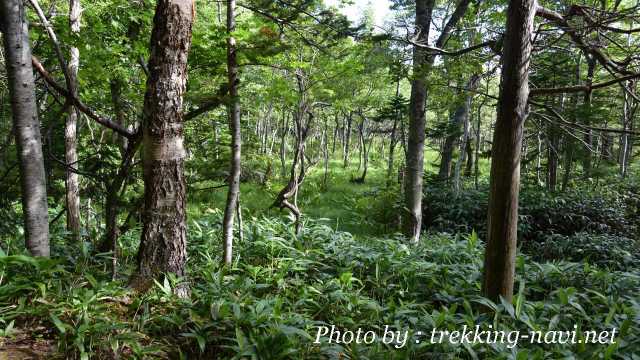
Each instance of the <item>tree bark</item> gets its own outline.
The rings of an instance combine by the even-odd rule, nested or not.
[[[468,130],[468,121],[473,93],[470,92],[466,94],[460,94],[461,100],[450,119],[451,128],[453,132],[447,135],[442,151],[441,162],[439,172],[439,179],[443,181],[449,180],[451,176],[451,170],[455,145],[460,137],[460,128],[462,124],[466,125]],[[475,91],[479,78],[475,73],[467,83],[467,89]]]
[[[358,124],[358,128],[360,140],[361,154],[361,161],[363,170],[360,177],[353,180],[358,183],[364,183],[365,181],[368,170],[369,150],[372,144],[368,143],[367,139],[369,136],[367,133],[367,118],[361,114],[362,122]]]
[[[67,228],[77,242],[80,238],[80,207],[79,184],[79,177],[77,173],[71,170],[71,168],[77,168],[78,157],[77,150],[77,129],[78,111],[74,106],[70,106],[65,125],[65,161],[67,165],[66,174],[66,198],[67,220]],[[73,97],[78,97],[78,82],[77,77],[78,73],[80,53],[78,47],[71,47],[70,52],[70,59],[68,66],[69,82],[71,86],[69,90]],[[69,23],[72,36],[78,37],[80,30],[80,23],[81,9],[79,0],[69,0]]]
[[[419,242],[422,220],[422,191],[424,160],[425,122],[425,108],[427,96],[426,81],[426,75],[435,61],[435,55],[428,55],[420,46],[414,45],[413,52],[413,79],[411,83],[411,92],[409,108],[409,123],[407,148],[405,153],[406,157],[404,184],[404,200],[405,210],[403,222],[403,231],[413,244]],[[432,13],[435,4],[435,0],[416,0],[416,16],[415,21],[417,42],[427,44],[429,39],[429,30],[431,25]],[[459,20],[463,17],[467,10],[471,0],[460,0],[451,16],[442,30],[435,43],[437,48],[442,48],[448,39]]]
[[[592,92],[591,87],[593,83],[593,79],[597,62],[595,57],[586,55],[587,65],[587,74],[585,87],[586,85],[589,90],[585,91],[584,98],[585,114],[586,114],[584,123],[586,126],[590,126]],[[591,150],[585,147],[585,153],[583,159],[583,167],[584,177],[587,178],[591,175],[592,165],[592,157]],[[588,129],[584,135],[584,142],[592,147],[593,141],[593,137],[592,130]]]
[[[322,136],[322,141],[321,145],[323,157],[324,169],[322,187],[323,190],[326,190],[328,186],[328,177],[329,163],[328,134],[329,128],[326,117],[324,119],[324,128]],[[335,130],[334,132],[334,146],[335,144]]]
[[[339,121],[338,114],[336,111],[335,118],[335,125],[333,133],[332,144],[332,149],[331,154],[334,155],[335,155],[336,147],[336,139],[338,134],[339,128]]]
[[[534,18],[537,0],[513,0],[509,2],[503,52],[500,92],[497,109],[497,118],[493,138],[488,219],[488,234],[484,263],[483,291],[485,296],[495,301],[501,296],[510,302],[512,297],[514,280],[517,238],[518,202],[520,175],[520,156],[522,141],[523,125],[527,115],[527,104],[529,91],[528,76]]]
[[[454,182],[453,182],[455,193],[458,194],[461,187],[461,168],[466,159],[467,154],[471,158],[470,154],[471,150],[468,146],[470,136],[469,132],[470,114],[473,98],[473,93],[469,92],[466,96],[462,105],[462,115],[463,132],[462,141],[460,145],[460,157],[456,164],[454,175]],[[475,90],[479,81],[479,77],[477,74],[473,74],[467,85],[467,89],[471,90]]]
[[[25,237],[26,246],[32,255],[46,257],[50,256],[48,212],[44,163],[35,92],[35,85],[31,60],[31,52],[28,28],[24,6],[22,0],[3,0],[0,6],[0,25],[2,29],[5,54],[5,63],[11,100],[12,115],[19,160]]]
[[[487,100],[486,96],[478,106],[477,113],[476,132],[475,136],[476,140],[475,156],[474,167],[474,185],[476,190],[480,189],[479,188],[479,164],[480,150],[482,146],[481,132],[482,118],[482,110]],[[487,80],[487,89],[489,83]]]
[[[391,185],[392,181],[393,172],[394,166],[394,159],[395,159],[394,155],[396,143],[396,134],[398,122],[398,118],[394,116],[393,124],[390,136],[389,150],[387,162],[387,186]]]
[[[286,136],[289,130],[289,125],[288,120],[287,113],[283,107],[282,114],[283,118],[282,119],[282,129],[281,136],[280,151],[281,173],[281,177],[284,178],[286,177]]]
[[[236,41],[233,35],[235,28],[235,8],[236,4],[235,0],[227,0],[227,30],[228,34],[227,47],[227,67],[230,99],[231,99],[228,109],[230,131],[232,140],[231,147],[231,153],[229,181],[229,185],[223,222],[224,254],[224,261],[226,265],[231,265],[232,260],[234,212],[237,206],[240,190],[239,185],[240,181],[241,163],[241,148],[240,105],[238,95],[238,67],[236,57]]]
[[[466,177],[470,177],[475,163],[474,152],[472,142],[473,144],[473,142],[470,136],[465,146],[466,158],[466,162],[465,166],[464,175]]]
[[[188,52],[191,44],[191,36],[195,10],[193,0],[158,0],[156,8],[151,38],[149,68],[150,72],[147,82],[143,114],[143,156],[144,196],[143,227],[138,255],[138,270],[132,282],[133,286],[142,290],[147,289],[152,283],[152,279],[160,276],[164,273],[173,273],[181,277],[185,275],[185,264],[187,259],[186,238],[186,187],[184,173],[184,160],[185,156],[183,128],[183,95],[186,89]],[[174,289],[178,296],[188,296],[188,287],[184,283]]]
[[[346,168],[349,166],[349,162],[350,142],[352,123],[352,112],[348,112],[350,113],[346,119],[346,133],[345,133],[343,145],[344,145],[343,156],[343,167]]]
[[[555,191],[557,183],[557,176],[559,152],[559,140],[560,140],[558,132],[554,125],[550,125],[547,130],[548,137],[547,158],[547,187],[549,191]]]
[[[403,222],[404,232],[413,244],[419,242],[422,220],[422,193],[424,158],[425,124],[425,109],[427,94],[425,76],[428,64],[425,51],[414,45],[413,52],[413,79],[411,83],[411,91],[409,109],[409,123],[404,182],[404,189],[406,213]],[[429,32],[433,8],[435,4],[434,0],[416,0],[416,10],[415,21],[416,31],[420,35],[417,41],[428,42]]]

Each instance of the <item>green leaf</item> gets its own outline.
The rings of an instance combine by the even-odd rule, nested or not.
[[[50,314],[50,317],[56,327],[60,333],[64,335],[66,332],[66,324],[65,324],[56,316],[52,314]]]

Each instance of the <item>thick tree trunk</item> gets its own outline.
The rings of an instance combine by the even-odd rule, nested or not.
[[[183,126],[183,95],[186,89],[188,52],[190,48],[193,19],[195,8],[192,0],[159,0],[157,4],[151,38],[149,67],[150,75],[147,80],[147,90],[145,96],[143,115],[143,140],[144,198],[143,227],[138,257],[138,271],[131,285],[139,289],[145,289],[152,284],[152,279],[169,272],[181,276],[185,276],[185,264],[187,259],[186,244],[186,187],[184,175],[184,160],[185,156]],[[180,296],[188,296],[188,287],[184,284],[174,290]]]
[[[403,222],[404,233],[412,243],[419,243],[422,220],[422,192],[424,157],[425,125],[425,109],[427,94],[425,79],[428,64],[425,52],[417,46],[413,48],[413,79],[411,83],[411,91],[409,109],[409,124],[405,174],[404,179],[404,196],[406,211]],[[434,4],[434,0],[416,0],[416,14],[415,19],[416,31],[420,35],[418,41],[427,43],[429,36],[429,31]]]
[[[70,168],[78,168],[77,139],[77,129],[78,111],[74,106],[70,106],[65,125],[65,161],[67,165],[66,174],[66,196],[67,218],[67,228],[70,232],[75,240],[79,240],[80,236],[80,208],[79,185],[79,175]],[[68,64],[69,81],[71,86],[70,92],[74,97],[78,97],[78,82],[77,78],[79,65],[80,50],[75,47],[71,47],[70,52],[70,60]],[[80,30],[80,23],[81,9],[79,0],[69,0],[69,22],[72,35],[78,37]]]
[[[504,41],[500,92],[497,111],[497,118],[493,138],[488,219],[488,234],[484,263],[483,291],[485,296],[495,301],[502,295],[509,303],[512,297],[514,280],[517,238],[518,202],[520,175],[520,156],[522,141],[523,125],[527,115],[527,104],[529,91],[528,82],[529,61],[532,47],[531,40],[536,4],[536,0],[512,0],[508,5],[506,30]]]
[[[425,123],[425,109],[427,94],[425,79],[435,60],[435,56],[426,54],[419,46],[414,46],[413,53],[413,79],[411,85],[411,92],[409,108],[409,115],[408,144],[405,152],[406,160],[404,183],[404,203],[406,211],[404,215],[403,228],[405,234],[413,244],[419,242],[422,220],[422,191],[424,159]],[[416,19],[415,24],[419,42],[428,43],[433,9],[435,5],[435,0],[416,0]],[[460,0],[451,16],[444,27],[435,43],[436,48],[441,48],[446,43],[459,20],[463,17],[467,10],[471,0]]]
[[[0,25],[2,29],[5,54],[5,63],[11,100],[12,115],[17,147],[20,170],[22,201],[26,247],[33,256],[42,256],[46,257],[50,256],[49,237],[48,210],[44,163],[35,92],[28,27],[25,11],[22,0],[3,0],[0,4]]]
[[[228,0],[227,5],[227,30],[228,34],[227,47],[227,65],[229,89],[229,93],[231,100],[228,110],[229,114],[229,124],[232,141],[231,146],[231,158],[229,180],[229,185],[223,222],[224,254],[224,261],[226,265],[231,265],[232,261],[234,211],[238,205],[240,176],[241,168],[241,150],[240,105],[238,95],[238,67],[236,57],[236,41],[233,35],[235,28],[235,0]]]

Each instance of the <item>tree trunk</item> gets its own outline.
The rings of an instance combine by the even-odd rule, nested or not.
[[[65,125],[65,161],[67,165],[66,172],[66,196],[67,218],[67,228],[70,232],[76,241],[80,239],[80,212],[79,179],[78,174],[71,169],[78,167],[77,140],[77,129],[78,111],[74,106],[70,106]],[[77,78],[79,65],[79,49],[75,47],[71,47],[70,52],[70,59],[68,66],[69,81],[71,86],[70,92],[74,97],[78,97],[78,82]],[[72,36],[78,37],[80,30],[80,23],[81,9],[79,0],[69,0],[69,22]]]
[[[455,144],[460,136],[460,126],[463,120],[464,105],[449,110],[451,111],[447,128],[447,135],[441,147],[441,160],[438,175],[438,179],[443,182],[448,181],[451,176],[451,166],[453,159]]]
[[[331,155],[335,155],[336,151],[336,137],[338,137],[338,130],[340,126],[338,119],[338,114],[336,111],[336,115],[335,120],[336,125],[333,130],[333,137],[331,145]]]
[[[282,129],[281,135],[280,152],[281,170],[281,174],[282,178],[286,178],[286,136],[288,132],[289,127],[287,113],[283,108]]]
[[[3,0],[0,5],[0,12],[5,54],[5,63],[11,100],[12,115],[19,161],[25,237],[26,246],[32,255],[48,257],[50,255],[49,238],[48,209],[44,163],[36,100],[28,27],[24,6],[22,0]]]
[[[361,145],[361,159],[363,171],[360,177],[354,180],[355,182],[360,183],[364,183],[365,181],[368,170],[369,150],[372,145],[367,143],[367,121],[366,117],[362,116],[362,122],[358,126]]]
[[[547,160],[547,187],[549,191],[555,191],[557,183],[558,156],[559,146],[559,136],[556,128],[552,124],[548,128],[548,137]]]
[[[350,111],[346,121],[347,124],[345,136],[343,144],[344,145],[343,158],[343,163],[344,163],[343,167],[346,168],[349,166],[349,152],[351,132],[352,120],[352,114]]]
[[[469,131],[470,113],[473,97],[473,93],[469,92],[466,96],[461,107],[462,109],[461,119],[463,126],[463,133],[462,142],[460,146],[460,157],[456,164],[454,175],[454,189],[456,193],[459,193],[461,186],[461,167],[465,160],[466,155],[471,151],[466,149],[469,143]],[[472,90],[476,89],[479,79],[479,75],[473,74],[467,85],[467,89]],[[460,107],[457,111],[460,111]]]
[[[123,83],[122,79],[118,78],[113,78],[110,82],[110,87],[111,97],[113,109],[115,116],[115,122],[120,125],[126,128],[126,114],[124,104],[122,97],[122,91]],[[121,155],[124,156],[127,145],[127,139],[123,136],[118,134],[117,132],[113,131],[112,134],[112,142],[118,145]]]
[[[450,120],[451,128],[449,129],[454,131],[446,137],[442,152],[441,161],[439,172],[439,179],[446,182],[451,176],[451,166],[453,158],[453,153],[455,148],[455,144],[460,137],[460,126],[464,124],[468,128],[468,121],[473,93],[468,93],[466,94],[461,94],[462,101],[456,108]],[[475,73],[468,82],[467,89],[472,90],[476,89],[479,78]]]
[[[474,174],[474,185],[476,190],[480,189],[479,188],[479,163],[480,149],[482,146],[481,132],[482,114],[482,110],[487,100],[486,96],[479,105],[478,107],[476,127],[476,146],[475,151]],[[487,88],[489,82],[487,80]]]
[[[107,183],[106,190],[105,215],[105,221],[106,233],[103,241],[99,248],[101,252],[113,251],[113,274],[116,273],[115,268],[117,256],[117,240],[120,235],[117,223],[117,218],[120,211],[121,197],[126,187],[126,181],[129,175],[135,155],[140,145],[141,141],[140,137],[135,137],[129,142],[124,154],[119,168],[112,181]]]
[[[181,277],[185,275],[186,251],[186,187],[184,173],[184,160],[185,156],[183,126],[183,95],[186,89],[188,52],[190,48],[193,19],[195,8],[192,0],[159,0],[157,4],[151,38],[149,67],[150,75],[147,80],[147,90],[145,96],[142,125],[144,150],[143,155],[144,197],[143,226],[138,257],[138,270],[132,282],[133,287],[144,290],[152,285],[152,279],[169,272]],[[188,296],[188,287],[184,284],[175,288],[176,295]]]
[[[299,234],[302,228],[302,214],[297,204],[297,195],[300,187],[306,176],[307,168],[305,165],[305,150],[306,142],[310,132],[314,116],[307,101],[307,96],[306,79],[302,70],[298,69],[296,76],[298,84],[299,101],[297,109],[293,116],[295,128],[295,148],[290,169],[289,180],[285,186],[278,194],[270,208],[288,209],[295,219],[295,228],[296,234]],[[308,115],[308,121],[304,120]]]
[[[322,188],[326,191],[328,184],[328,173],[329,163],[328,134],[329,129],[326,118],[325,116],[324,123],[324,128],[322,136],[322,148],[324,167],[323,179],[323,183]],[[335,144],[335,130],[334,132],[334,146]]]
[[[231,100],[228,110],[230,131],[232,139],[231,150],[231,158],[229,180],[229,185],[223,222],[224,254],[224,261],[226,265],[231,265],[232,261],[234,211],[237,206],[240,190],[239,185],[240,181],[241,161],[240,105],[238,95],[238,67],[236,57],[236,41],[233,35],[235,28],[235,8],[236,4],[235,0],[227,0],[227,30],[228,34],[227,49],[227,65],[229,89],[229,93]]]
[[[411,83],[411,91],[409,109],[409,123],[405,173],[404,178],[404,189],[406,213],[403,222],[404,232],[413,244],[419,242],[422,220],[422,192],[424,157],[425,125],[425,109],[427,93],[425,76],[428,65],[425,52],[418,46],[413,47],[413,79]],[[420,35],[418,41],[427,43],[429,36],[429,31],[434,4],[434,0],[416,0],[416,13],[415,17],[416,31]]]
[[[392,181],[393,172],[394,166],[394,155],[396,143],[396,132],[397,130],[398,118],[394,116],[393,124],[390,136],[389,150],[387,164],[387,185],[391,185]]]
[[[506,31],[504,38],[500,92],[497,109],[497,118],[493,138],[488,219],[488,234],[484,263],[483,291],[485,296],[495,301],[501,296],[510,302],[512,297],[514,280],[517,238],[518,202],[520,175],[520,156],[522,141],[523,125],[527,115],[527,104],[529,91],[528,80],[529,62],[532,46],[531,42],[536,4],[536,0],[512,0],[508,5]]]
[[[592,56],[586,55],[587,63],[587,75],[585,85],[588,89],[584,95],[585,116],[584,117],[586,126],[590,126],[592,91],[590,88],[593,82],[596,64],[597,64],[596,59]],[[586,148],[584,157],[583,158],[583,167],[584,177],[588,178],[590,176],[592,167],[592,156],[591,149]],[[584,138],[584,142],[593,148],[593,141],[592,130],[589,129],[585,131]]]
[[[472,146],[473,140],[469,137],[465,147],[466,156],[467,162],[466,160],[464,175],[466,177],[470,177],[475,163],[473,145]]]
[[[622,130],[629,130],[633,128],[633,122],[638,106],[630,96],[624,91],[624,99],[623,110],[621,118]],[[629,134],[625,133],[620,136],[619,164],[620,174],[623,179],[626,176],[628,168],[630,153],[631,141]],[[630,80],[628,88],[633,90],[635,87],[635,83]]]

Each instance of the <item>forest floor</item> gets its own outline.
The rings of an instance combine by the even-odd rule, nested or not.
[[[330,359],[339,358],[380,359],[445,358],[543,359],[548,358],[636,358],[640,353],[640,327],[638,242],[615,233],[618,221],[628,225],[621,203],[610,205],[597,193],[544,198],[544,190],[523,195],[524,233],[544,223],[540,247],[518,253],[515,301],[495,303],[479,296],[484,240],[470,229],[482,229],[486,216],[486,192],[469,189],[457,198],[442,190],[426,189],[430,208],[441,209],[432,232],[425,233],[419,246],[411,246],[395,233],[393,223],[398,211],[398,187],[386,187],[385,158],[373,158],[365,184],[350,182],[358,174],[356,161],[345,171],[340,160],[332,160],[327,188],[322,187],[323,167],[317,164],[305,181],[298,200],[306,221],[301,235],[295,235],[287,213],[268,208],[283,184],[277,179],[262,184],[242,183],[244,241],[236,243],[234,266],[221,266],[221,219],[225,190],[195,192],[189,196],[188,231],[189,251],[188,278],[192,291],[191,299],[177,299],[171,289],[181,280],[168,276],[145,294],[134,294],[125,285],[134,268],[140,229],[134,229],[121,238],[120,271],[117,281],[111,281],[108,255],[95,256],[88,246],[77,246],[65,241],[55,241],[53,260],[35,259],[17,253],[19,238],[9,253],[0,255],[0,311],[0,360],[10,355],[19,359],[31,357],[62,358]],[[619,329],[617,344],[521,344],[510,348],[508,343],[450,344],[409,341],[400,348],[379,341],[369,345],[328,342],[326,338],[315,344],[318,327],[335,325],[337,329],[366,329],[381,335],[387,325],[411,333],[434,329],[459,330],[464,324],[518,331],[572,329],[576,323],[580,329],[604,331]],[[579,231],[589,230],[582,220],[597,221],[610,233],[557,237],[571,220]],[[435,173],[436,158],[429,154],[425,164],[430,174]],[[64,238],[64,228],[54,227],[54,240]]]

